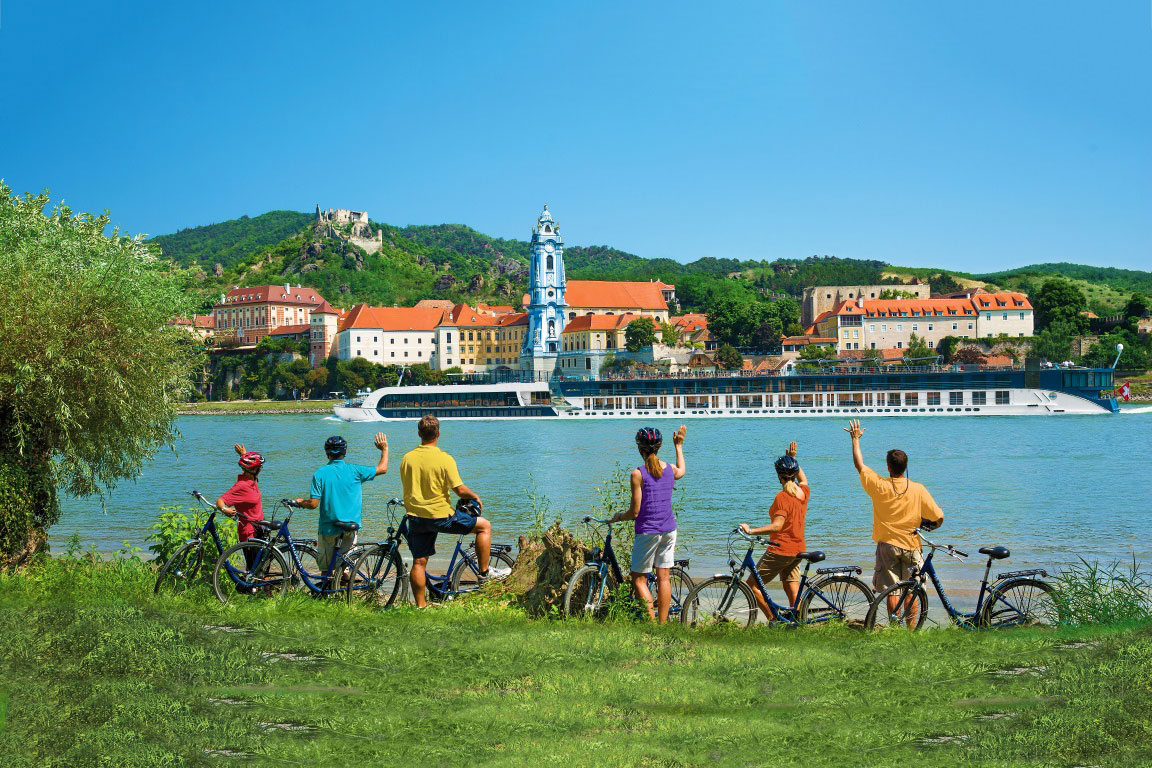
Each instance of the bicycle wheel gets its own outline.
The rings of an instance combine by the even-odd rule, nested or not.
[[[213,588],[218,599],[225,604],[235,594],[270,597],[278,597],[285,592],[292,578],[291,571],[280,552],[263,541],[250,540],[235,545],[224,552],[217,562],[213,572]],[[250,558],[252,565],[247,565]]]
[[[168,560],[160,570],[154,588],[154,594],[159,594],[163,591],[181,594],[194,585],[201,573],[204,551],[203,541],[193,540],[180,547]]]
[[[1008,581],[994,588],[982,610],[979,619],[979,626],[996,628],[1020,626],[1055,626],[1061,621],[1055,596],[1055,589],[1048,583],[1033,578],[1020,578]]]
[[[676,620],[681,614],[685,600],[695,585],[689,575],[681,567],[671,567],[670,572],[670,589],[671,595],[669,611],[669,620]],[[647,583],[651,594],[657,600],[658,586],[658,581],[654,573],[649,573]]]
[[[883,590],[874,597],[869,608],[864,624],[865,629],[888,626],[917,630],[922,627],[927,617],[928,607],[927,595],[921,584],[916,581],[902,581]],[[890,596],[895,604],[894,610],[890,610],[888,603]]]
[[[355,561],[351,574],[345,585],[345,591],[348,602],[368,605],[382,609],[390,607],[403,592],[406,579],[404,564],[396,547],[385,544],[367,547]]]
[[[301,570],[307,573],[312,582],[318,582],[323,569],[320,567],[318,554],[315,548],[311,543],[304,541],[294,541],[294,547],[300,562]],[[292,558],[287,545],[281,541],[275,546],[293,572],[291,586],[295,588],[305,586]]]
[[[602,618],[607,612],[607,606],[617,585],[613,574],[608,570],[601,576],[600,566],[588,565],[577,570],[569,580],[563,598],[563,610],[566,617],[586,616],[592,618]]]
[[[710,626],[728,624],[742,628],[748,628],[756,622],[758,609],[751,589],[745,583],[730,576],[718,576],[707,580],[694,587],[685,599],[681,615],[681,622],[689,626]]]
[[[466,559],[462,558],[453,571],[450,577],[450,589],[454,593],[473,591],[479,588],[479,571]],[[510,570],[513,566],[513,559],[503,552],[491,551],[490,556],[490,566],[495,565],[506,567]]]
[[[864,582],[857,578],[845,575],[833,575],[809,585],[798,607],[798,619],[800,623],[812,623],[833,620],[841,621],[853,627],[863,627],[873,598],[873,592]]]

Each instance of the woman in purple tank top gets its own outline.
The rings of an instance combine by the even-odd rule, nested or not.
[[[687,473],[683,450],[686,428],[682,425],[673,437],[676,454],[675,467],[660,461],[657,454],[662,444],[662,435],[656,428],[643,428],[636,434],[636,445],[645,463],[631,473],[631,502],[629,511],[612,517],[612,522],[623,520],[635,520],[635,535],[632,552],[631,577],[634,591],[651,618],[655,620],[658,614],[660,624],[667,621],[671,602],[670,571],[673,565],[676,536],[676,522],[672,506],[672,494],[675,482]],[[657,606],[654,611],[652,596],[647,585],[647,577],[654,569],[657,579]]]

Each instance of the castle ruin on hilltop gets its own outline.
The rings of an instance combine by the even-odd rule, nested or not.
[[[314,226],[320,236],[341,239],[356,245],[370,254],[375,253],[382,248],[382,230],[372,231],[367,212],[344,209],[330,209],[323,211],[317,203],[316,208],[316,220]]]

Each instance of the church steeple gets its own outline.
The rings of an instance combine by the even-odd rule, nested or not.
[[[529,315],[529,326],[521,352],[522,368],[551,373],[555,366],[556,356],[560,348],[560,334],[563,329],[566,308],[563,254],[563,243],[558,227],[546,204],[533,230],[530,248],[529,305],[526,309]]]

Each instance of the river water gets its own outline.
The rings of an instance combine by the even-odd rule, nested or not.
[[[1000,570],[1069,564],[1081,556],[1089,560],[1152,559],[1152,408],[1142,406],[1114,416],[874,418],[865,422],[864,461],[882,473],[886,449],[900,447],[910,455],[910,477],[926,485],[946,514],[945,525],[934,539],[959,546],[974,555],[967,565],[944,559],[940,568],[946,585],[965,586],[980,578],[979,546],[1001,544],[1013,551]],[[182,435],[173,448],[159,453],[136,482],[123,484],[110,495],[105,512],[96,500],[64,499],[61,521],[51,530],[51,543],[58,552],[73,532],[105,552],[120,548],[125,540],[146,548],[149,528],[162,506],[191,504],[187,493],[195,487],[214,500],[236,477],[234,441],[265,454],[267,462],[261,477],[267,513],[272,499],[307,496],[311,473],[323,462],[322,441],[339,432],[350,441],[349,461],[374,464],[378,455],[370,443],[378,428],[387,433],[393,454],[390,473],[365,486],[365,539],[382,535],[384,502],[402,494],[398,471],[402,454],[419,444],[414,423],[348,424],[324,415],[185,416],[177,422]],[[709,575],[724,565],[727,534],[737,523],[767,524],[766,512],[778,487],[772,465],[791,439],[799,442],[799,459],[814,489],[807,519],[807,546],[825,551],[829,564],[857,564],[870,576],[872,557],[870,504],[860,488],[841,419],[691,419],[686,444],[688,475],[678,483],[680,555],[693,558],[692,576]],[[597,509],[597,491],[618,463],[631,469],[639,463],[632,438],[642,421],[532,421],[444,422],[441,446],[456,457],[464,481],[483,498],[498,541],[513,542],[532,522],[525,489],[534,484],[568,524]],[[314,512],[299,510],[294,518],[296,536],[314,532]],[[674,421],[655,421],[669,442],[661,455],[670,460]]]

